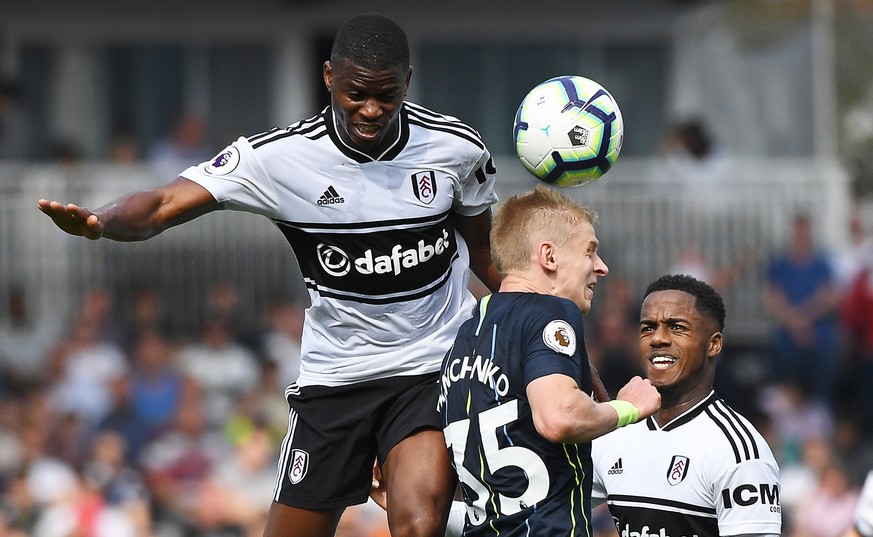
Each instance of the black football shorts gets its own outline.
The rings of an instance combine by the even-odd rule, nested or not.
[[[272,499],[283,504],[304,509],[325,510],[367,502],[371,486],[373,465],[377,455],[381,464],[393,447],[412,433],[423,428],[442,429],[440,417],[436,409],[438,394],[438,373],[418,376],[399,376],[338,387],[310,386],[305,387],[289,386],[285,393],[290,407],[288,432],[281,445],[276,488]]]

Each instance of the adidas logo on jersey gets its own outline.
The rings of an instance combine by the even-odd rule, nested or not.
[[[618,475],[622,474],[623,470],[622,460],[623,459],[619,458],[608,471],[608,475]]]
[[[335,188],[331,185],[324,192],[318,200],[317,203],[320,206],[328,205],[345,203],[345,199],[339,195]]]

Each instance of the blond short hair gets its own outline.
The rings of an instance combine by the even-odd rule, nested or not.
[[[532,250],[539,241],[548,240],[559,246],[567,243],[579,231],[580,223],[585,222],[593,225],[597,219],[597,214],[589,208],[580,205],[559,191],[538,184],[533,190],[512,196],[498,206],[494,216],[490,236],[492,259],[496,269],[504,276],[508,273],[529,268]]]

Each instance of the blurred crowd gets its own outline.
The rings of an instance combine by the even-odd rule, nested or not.
[[[287,407],[282,395],[285,386],[297,377],[304,304],[280,298],[265,304],[256,325],[241,322],[239,291],[232,283],[218,282],[203,296],[205,313],[195,333],[182,333],[167,320],[166,301],[159,289],[139,289],[121,311],[111,290],[98,286],[85,292],[74,315],[59,325],[38,321],[24,293],[12,290],[0,321],[0,536],[69,536],[204,537],[261,535],[274,484],[277,450],[286,429]],[[773,320],[770,341],[752,346],[727,339],[716,382],[718,392],[767,436],[781,466],[784,534],[793,537],[840,537],[850,527],[862,480],[873,463],[873,245],[856,219],[850,221],[857,238],[852,249],[832,255],[814,245],[811,218],[798,214],[786,249],[760,262],[737,264],[735,277],[718,279],[717,286],[736,285],[746,271],[761,270],[769,285],[765,302]],[[637,348],[639,302],[631,282],[612,273],[599,287],[598,302],[585,333],[590,355],[612,396],[629,377],[641,372]],[[371,503],[348,510],[340,528],[340,536],[371,537],[387,535],[384,512]],[[711,279],[730,268],[715,269],[685,253],[669,269]],[[601,510],[596,518],[602,537],[614,534],[610,516]]]
[[[159,289],[141,289],[122,311],[112,291],[98,286],[83,294],[76,312],[59,324],[40,320],[24,292],[11,290],[0,314],[0,535],[12,537],[188,537],[261,536],[272,493],[279,445],[288,425],[284,386],[296,379],[304,305],[294,300],[276,300],[264,305],[255,327],[241,323],[237,287],[222,281],[203,297],[206,312],[195,333],[181,333],[167,321],[166,302]],[[790,537],[841,537],[850,526],[862,481],[873,465],[873,241],[859,213],[847,218],[850,247],[835,253],[815,243],[815,214],[799,214],[791,221],[792,236],[781,252],[754,252],[728,267],[711,267],[701,252],[688,247],[663,271],[689,273],[724,291],[754,270],[768,282],[764,303],[772,323],[769,340],[752,345],[727,338],[716,381],[717,391],[766,435],[781,467],[784,534]],[[643,371],[637,357],[639,298],[634,294],[635,284],[615,272],[602,283],[585,331],[589,354],[613,397],[629,377]],[[118,135],[105,159],[120,163],[147,160],[168,179],[192,163],[208,159],[216,149],[207,143],[205,123],[195,115],[184,115],[166,138],[145,151],[129,135]],[[0,83],[0,160],[75,159],[82,156],[74,144],[60,143],[41,155],[28,146],[31,136],[15,85]],[[348,510],[337,533],[341,537],[388,536],[384,513],[371,503]],[[692,124],[681,131],[691,154],[693,176],[718,176],[718,162],[701,160],[712,156],[711,142]],[[616,533],[607,511],[598,509],[594,524],[602,537]]]

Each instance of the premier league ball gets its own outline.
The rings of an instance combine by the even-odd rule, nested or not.
[[[517,154],[525,168],[539,180],[558,187],[574,187],[586,184],[601,177],[612,167],[620,152],[623,141],[623,121],[618,105],[609,92],[595,81],[579,76],[559,76],[539,84],[528,93],[517,110],[513,130]]]

